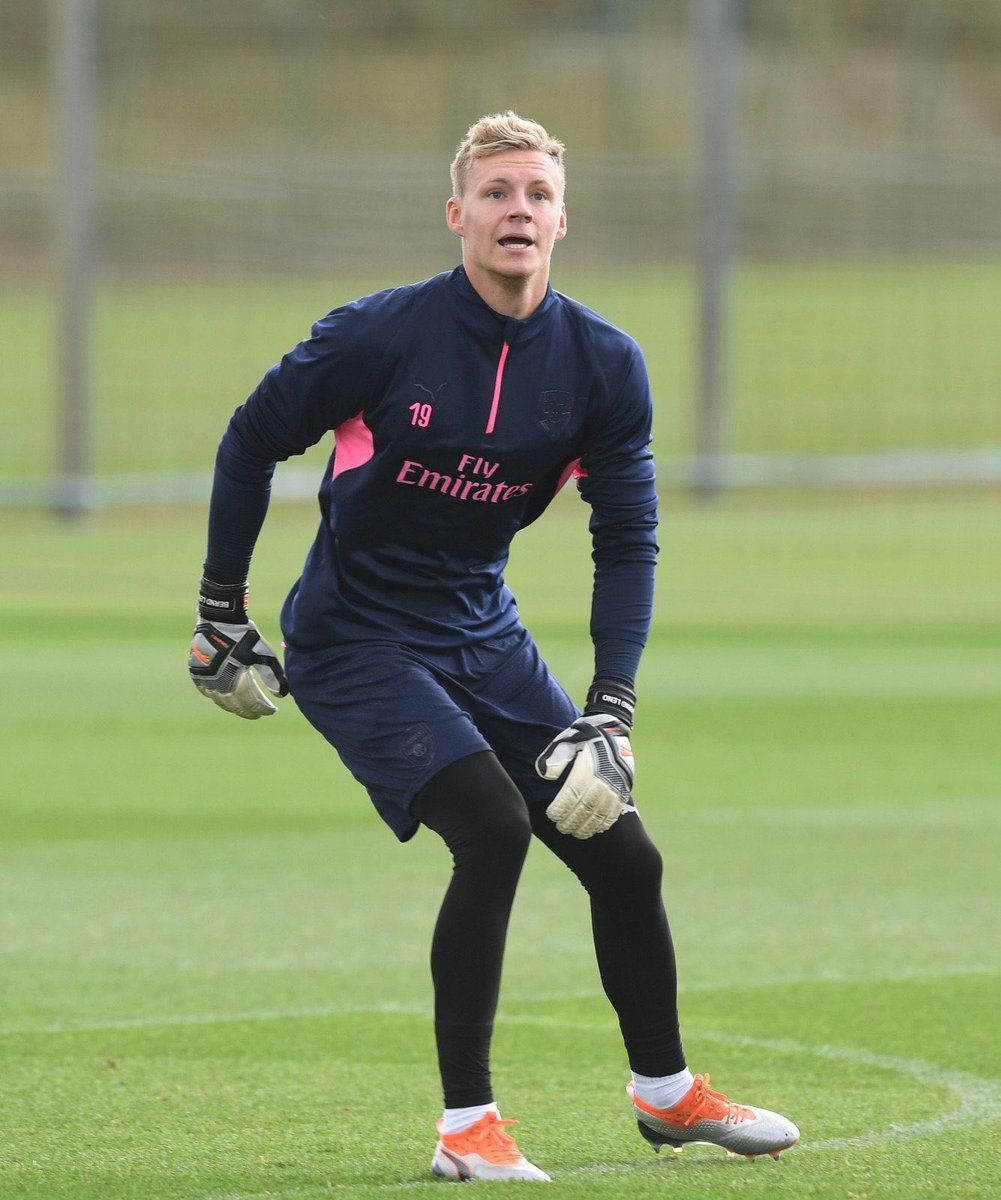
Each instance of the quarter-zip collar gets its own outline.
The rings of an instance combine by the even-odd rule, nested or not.
[[[549,284],[541,303],[527,319],[516,319],[497,312],[484,301],[472,284],[461,264],[454,269],[449,278],[450,291],[458,298],[457,310],[460,320],[475,334],[493,344],[522,342],[536,335],[547,323],[557,303],[557,295]]]

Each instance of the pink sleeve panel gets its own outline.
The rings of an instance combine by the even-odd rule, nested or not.
[[[578,478],[586,476],[586,472],[581,466],[581,461],[579,458],[567,464],[562,473],[557,484],[556,493],[560,492],[571,477]]]
[[[334,432],[336,451],[334,461],[333,478],[335,479],[344,472],[362,466],[374,456],[373,434],[364,421],[364,414],[360,413],[341,424]]]

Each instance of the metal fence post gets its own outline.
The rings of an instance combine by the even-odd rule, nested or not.
[[[699,91],[700,109],[699,170],[700,230],[698,264],[699,308],[697,318],[698,331],[696,441],[693,486],[697,496],[709,500],[725,486],[724,461],[730,413],[729,386],[731,333],[729,299],[734,249],[734,179],[737,111],[736,104],[737,43],[735,0],[693,0],[694,21],[699,51]]]
[[[54,503],[57,513],[68,518],[81,517],[90,506],[90,435],[92,395],[91,336],[95,263],[94,230],[97,200],[96,39],[97,0],[59,0],[52,10],[55,27],[55,69],[59,111],[58,255],[59,259],[58,337],[60,349],[59,457]]]

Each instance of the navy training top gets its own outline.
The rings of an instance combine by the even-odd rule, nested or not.
[[[650,625],[656,555],[657,497],[650,444],[652,408],[646,365],[637,342],[594,312],[551,288],[533,315],[521,321],[499,314],[482,300],[461,266],[422,282],[370,295],[335,310],[312,327],[312,335],[282,359],[234,414],[219,446],[210,511],[206,575],[221,583],[244,582],[265,515],[275,463],[307,449],[332,429],[336,442],[318,494],[322,519],[304,568],[282,608],[282,630],[288,646],[309,652],[346,640],[393,640],[433,653],[504,635],[520,621],[515,601],[503,578],[513,534],[536,519],[571,476],[590,507],[595,570],[591,622],[596,674],[633,681]]]

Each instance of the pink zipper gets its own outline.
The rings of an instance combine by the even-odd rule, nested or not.
[[[494,430],[500,399],[505,364],[509,351],[508,343],[504,342],[501,353],[496,374],[492,403],[485,433],[490,434]]]

